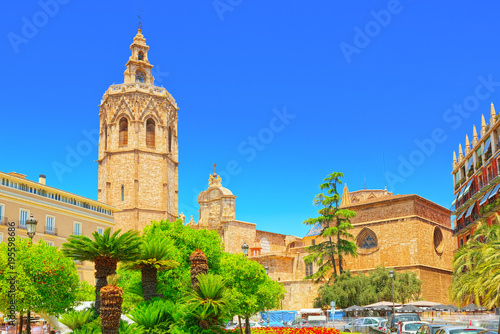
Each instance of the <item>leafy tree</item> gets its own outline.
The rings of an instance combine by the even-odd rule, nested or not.
[[[331,272],[333,268],[333,277],[336,277],[338,273],[342,274],[344,272],[343,263],[343,257],[346,255],[357,256],[357,245],[352,241],[353,235],[348,231],[353,228],[349,220],[356,215],[353,211],[339,208],[340,196],[336,188],[343,182],[339,179],[344,175],[339,172],[335,172],[327,176],[319,187],[323,192],[315,196],[313,203],[317,206],[321,205],[322,207],[318,212],[321,216],[314,218],[310,218],[302,223],[309,225],[320,224],[322,228],[320,234],[323,240],[319,243],[308,247],[309,255],[304,258],[306,264],[315,263],[319,266],[317,272],[306,278],[312,278],[318,281],[327,278],[329,281],[332,277]],[[338,272],[335,257],[338,256]]]
[[[94,301],[95,299],[95,290],[94,286],[90,285],[87,281],[84,281],[80,283],[79,288],[76,294],[76,300],[80,302],[89,301]]]
[[[372,285],[368,276],[364,275],[353,275],[349,270],[337,276],[333,281],[321,286],[318,292],[318,296],[314,302],[314,307],[320,308],[326,305],[329,305],[331,301],[335,301],[338,308],[346,308],[353,305],[367,305],[378,301],[378,297],[375,286]]]
[[[232,313],[245,317],[246,328],[246,332],[249,333],[249,317],[258,312],[278,307],[280,302],[286,294],[286,291],[282,284],[272,280],[266,273],[262,265],[245,257],[241,254],[232,254],[224,253],[221,263],[221,268],[220,272],[223,276],[227,287],[231,290],[231,294],[235,300],[235,307]]]
[[[171,243],[171,239],[164,238],[159,236],[149,234],[151,235],[143,236],[141,245],[139,258],[134,261],[127,263],[124,267],[125,269],[140,270],[141,272],[142,292],[144,300],[148,301],[157,295],[157,290],[158,280],[157,275],[158,271],[162,271],[172,269],[179,265],[178,261],[172,260],[173,252],[173,247]]]
[[[57,316],[75,304],[79,283],[79,278],[75,264],[61,253],[57,248],[49,246],[42,240],[35,244],[28,239],[15,239],[16,251],[15,255],[16,291],[15,299],[16,303],[16,309],[19,313],[21,318],[24,313],[31,311]],[[8,263],[8,248],[6,243],[0,243],[0,311],[6,315],[9,304],[9,294],[10,284],[9,279],[12,277]]]
[[[321,307],[325,305],[329,305],[331,301],[335,301],[339,307],[344,308],[354,305],[364,305],[374,303],[380,301],[388,301],[392,300],[392,292],[389,269],[380,266],[367,274],[353,275],[348,271],[338,276],[331,282],[321,287],[318,292],[318,296],[314,302],[315,307]],[[422,281],[417,278],[415,273],[411,272],[394,272],[394,289],[396,302],[405,303],[409,301],[418,299],[421,292]]]
[[[475,232],[472,238],[462,247],[456,253],[453,260],[453,279],[450,291],[451,298],[461,304],[467,304],[471,302],[490,308],[500,305],[500,295],[498,287],[500,286],[500,252],[497,251],[500,247],[500,226],[483,224]]]
[[[93,240],[85,235],[71,235],[66,243],[62,244],[62,252],[67,256],[76,260],[94,262],[96,282],[95,291],[95,307],[98,314],[100,311],[100,301],[99,294],[101,290],[106,284],[106,278],[110,275],[116,274],[117,264],[120,261],[130,261],[136,259],[140,253],[140,240],[138,236],[138,232],[130,230],[120,235],[121,229],[111,234],[111,229],[107,228],[102,235],[97,232],[92,233]]]

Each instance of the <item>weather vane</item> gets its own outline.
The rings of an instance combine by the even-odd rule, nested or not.
[[[217,166],[214,162],[213,168],[214,166],[214,174],[216,174],[216,166]]]
[[[139,30],[142,30],[142,23],[141,12],[141,8],[139,8],[139,13],[138,17],[139,21]]]

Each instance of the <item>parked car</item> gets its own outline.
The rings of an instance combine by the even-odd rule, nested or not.
[[[369,332],[369,327],[378,327],[380,323],[385,318],[371,317],[364,317],[356,320],[354,324],[354,332],[365,333]]]
[[[386,325],[386,332],[390,334],[393,333],[397,333],[398,329],[397,328],[398,323],[400,322],[417,321],[422,321],[417,313],[393,313],[395,314],[391,314]]]
[[[454,326],[455,325],[445,324],[426,324],[424,325],[423,325],[418,329],[416,334],[436,334],[436,332],[440,329],[444,327]]]
[[[351,321],[346,324],[342,327],[342,332],[354,332],[354,326],[355,320]]]
[[[446,327],[442,327],[435,333],[438,334],[477,334],[485,330],[485,328],[477,327],[456,326],[448,326]]]
[[[428,324],[428,322],[420,321],[408,321],[406,322],[402,322],[401,325],[401,334],[416,334],[416,333],[421,326],[425,324]]]
[[[308,319],[307,323],[304,324],[303,327],[326,327],[327,321],[327,320],[326,316],[309,316]]]
[[[383,319],[376,328],[380,331],[386,332],[386,328],[385,326],[388,320],[387,319]]]

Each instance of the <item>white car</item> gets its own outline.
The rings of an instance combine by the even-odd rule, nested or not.
[[[428,324],[428,322],[422,321],[408,321],[406,322],[402,322],[401,325],[401,334],[416,334],[416,333],[420,327],[424,324]]]

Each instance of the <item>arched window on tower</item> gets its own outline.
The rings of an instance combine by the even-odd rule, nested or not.
[[[108,138],[107,129],[107,125],[105,124],[103,125],[104,129],[104,151],[107,151],[107,144]]]
[[[139,51],[138,56],[138,60],[143,60],[144,58],[144,53],[141,51]]]
[[[169,127],[168,132],[168,152],[171,152],[172,146],[172,132],[171,127]]]
[[[370,229],[365,227],[360,232],[357,236],[356,239],[356,243],[359,249],[363,250],[373,249],[378,247],[378,239],[376,235],[373,230]]]
[[[127,118],[124,117],[120,119],[119,126],[119,146],[126,146],[128,143],[128,122]]]
[[[137,71],[136,72],[135,81],[138,82],[144,83],[145,77],[143,72],[139,70]]]
[[[150,119],[147,120],[146,127],[146,146],[154,148],[155,146],[155,124],[154,120],[150,118]]]

